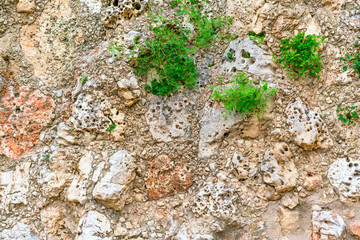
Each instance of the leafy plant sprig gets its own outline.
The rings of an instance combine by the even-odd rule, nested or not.
[[[284,39],[280,44],[280,49],[281,53],[280,56],[273,55],[273,58],[276,63],[281,65],[283,69],[290,70],[287,74],[290,79],[294,75],[302,77],[308,75],[312,77],[316,77],[319,79],[319,74],[322,68],[321,55],[319,48],[319,45],[325,41],[325,38],[314,35],[307,35],[306,37],[304,32],[299,32],[296,36],[289,39]]]
[[[194,54],[200,49],[208,46],[220,40],[228,40],[234,38],[234,36],[225,32],[225,27],[230,25],[233,19],[225,17],[210,18],[209,14],[203,14],[202,10],[206,1],[192,0],[188,2],[185,0],[175,0],[170,2],[172,6],[177,8],[178,15],[186,15],[194,26],[194,32],[193,32],[179,24],[178,18],[168,18],[160,12],[151,12],[149,9],[149,15],[152,20],[149,29],[152,33],[152,37],[141,44],[136,44],[131,53],[131,56],[126,58],[136,60],[135,69],[135,74],[139,76],[146,76],[151,70],[155,70],[154,78],[144,88],[155,95],[168,96],[184,87],[189,88],[197,88],[197,77],[199,73],[196,68],[193,58]],[[123,57],[122,53],[124,50],[123,46],[119,45],[114,41],[108,48],[112,56],[116,59]],[[135,48],[138,52],[138,56],[134,57]]]
[[[80,81],[83,85],[86,84],[86,83],[88,79],[87,77],[84,77],[80,78]]]
[[[249,31],[248,34],[248,35],[251,41],[252,40],[257,40],[258,44],[262,44],[264,43],[265,33],[257,34],[253,33]]]
[[[337,107],[336,113],[338,114],[338,119],[344,123],[346,123],[356,125],[356,123],[355,121],[359,120],[359,116],[357,112],[358,108],[358,106],[353,106],[349,107],[344,104],[338,104]]]
[[[340,62],[342,62],[344,63],[343,70],[345,71],[348,69],[348,65],[352,65],[354,68],[354,73],[358,74],[359,79],[360,77],[360,51],[356,53],[353,55],[345,54],[345,57],[340,57]],[[354,44],[355,47],[359,47],[360,46],[359,41],[355,41]]]
[[[210,96],[214,99],[223,103],[225,107],[224,116],[226,119],[233,111],[240,112],[243,118],[249,114],[253,113],[257,113],[259,119],[263,118],[264,112],[267,107],[267,101],[274,96],[277,91],[277,89],[269,87],[267,82],[262,82],[258,87],[254,85],[254,81],[249,79],[244,72],[238,72],[232,79],[229,86],[212,86],[213,94]]]

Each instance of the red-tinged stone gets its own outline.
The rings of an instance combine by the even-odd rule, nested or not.
[[[52,98],[43,94],[40,90],[31,90],[25,86],[21,86],[17,92],[11,87],[7,89],[0,102],[0,154],[3,154],[13,159],[18,159],[22,157],[22,155],[30,150],[39,143],[39,135],[42,130],[49,122],[53,116],[53,112],[55,105]]]
[[[360,239],[360,223],[356,223],[354,222],[350,224],[350,233],[351,235],[356,236],[357,239]]]
[[[186,190],[188,188],[192,185],[191,175],[191,171],[187,169],[180,165],[176,165],[168,156],[164,155],[160,155],[152,161],[148,161],[148,178],[146,182],[146,185],[150,200],[151,199],[156,200],[166,196],[171,195],[177,192]]]

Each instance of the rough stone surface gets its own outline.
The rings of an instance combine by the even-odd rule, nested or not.
[[[93,191],[93,197],[103,203],[105,206],[113,208],[116,210],[121,210],[125,206],[125,202],[128,197],[129,192],[132,186],[132,182],[135,177],[135,171],[136,167],[134,158],[129,155],[126,151],[122,150],[115,153],[115,154],[110,157],[109,162],[111,166],[109,170],[100,180],[96,185]]]
[[[122,20],[131,19],[131,18],[136,16],[144,10],[148,4],[148,0],[137,0],[133,1],[129,0],[121,0],[119,1],[110,1],[113,3],[108,7],[106,9],[106,16],[104,20],[104,24],[106,27],[113,28],[117,26],[117,24],[121,23]]]
[[[1,138],[0,143],[0,154],[4,154],[9,157],[15,159],[22,158],[23,154],[29,151],[39,143],[39,135],[42,129],[43,130],[53,117],[54,103],[51,97],[44,95],[40,90],[32,90],[25,86],[21,86],[19,89],[9,88],[2,98],[0,104],[0,134]]]
[[[351,224],[350,222],[349,230],[351,235],[355,236],[358,239],[360,239],[360,226],[358,222],[352,222]]]
[[[149,108],[146,115],[146,120],[150,127],[150,131],[155,139],[159,141],[169,142],[175,138],[179,138],[184,140],[189,138],[191,133],[191,118],[193,113],[191,111],[191,104],[192,100],[186,96],[180,96],[170,99],[163,103],[161,98],[157,98],[153,99],[149,105]]]
[[[21,13],[30,13],[35,11],[35,0],[19,0],[19,2],[17,4],[17,11]]]
[[[299,224],[299,213],[296,211],[292,211],[285,208],[280,207],[278,214],[279,217],[282,230],[283,233],[291,232],[296,230],[300,227]]]
[[[249,72],[256,75],[263,74],[273,74],[275,68],[273,64],[270,56],[253,41],[248,38],[242,39],[240,38],[230,43],[229,47],[226,49],[222,59],[223,63],[222,67],[228,72],[233,72],[242,71],[246,68]],[[231,52],[235,59],[230,59],[227,54]],[[250,53],[250,58],[246,57]]]
[[[167,155],[161,155],[156,158],[148,162],[148,178],[146,182],[146,186],[150,199],[158,199],[172,194],[180,191],[184,191],[192,185],[191,176],[191,171],[184,167],[178,164],[171,160]]]
[[[9,230],[5,230],[1,232],[0,233],[0,238],[4,240],[15,240],[13,239],[20,240],[39,240],[39,238],[31,233],[31,228],[30,226],[23,223],[19,222],[13,228]]]
[[[110,223],[106,216],[98,212],[94,211],[89,211],[86,215],[81,218],[79,222],[78,233],[78,237],[77,235],[76,240],[109,240],[112,238],[107,237],[111,230]]]
[[[289,131],[293,134],[295,142],[306,150],[311,150],[321,148],[327,148],[332,145],[332,141],[329,136],[327,128],[325,124],[321,118],[319,114],[305,107],[305,106],[299,97],[294,102],[289,104],[286,110],[287,118],[287,122],[289,125]]]
[[[281,192],[285,192],[290,190],[296,186],[296,182],[298,175],[297,169],[295,165],[292,160],[292,154],[288,146],[283,143],[278,143],[272,151],[265,154],[260,169],[263,176],[264,182],[274,187],[275,187],[276,191]]]
[[[313,239],[341,239],[344,235],[345,231],[345,224],[343,220],[339,215],[334,213],[330,211],[313,211],[312,217],[313,231]]]
[[[347,198],[353,198],[358,199],[360,196],[360,160],[354,160],[350,158],[341,158],[333,162],[330,167],[328,173],[328,177],[332,185],[338,189],[339,193],[343,196]]]
[[[224,138],[224,134],[230,131],[233,126],[241,122],[240,114],[234,114],[230,115],[227,119],[224,119],[223,114],[221,108],[216,108],[210,104],[207,104],[204,109],[204,113],[201,122],[202,126],[200,131],[199,150],[199,157],[209,157],[215,153],[220,144],[222,139]]]

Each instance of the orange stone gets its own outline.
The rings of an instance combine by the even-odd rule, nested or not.
[[[17,92],[12,87],[8,88],[0,102],[0,108],[1,112],[0,117],[0,154],[3,154],[13,159],[19,159],[27,152],[39,143],[39,134],[49,122],[53,116],[53,111],[55,107],[54,101],[51,97],[44,95],[40,90],[31,90],[25,86],[21,86]]]
[[[360,223],[356,223],[354,222],[350,224],[350,233],[351,235],[356,236],[357,239],[360,239]]]
[[[187,169],[180,165],[175,164],[168,156],[164,155],[160,155],[152,161],[148,161],[148,178],[146,182],[146,186],[150,199],[156,200],[166,196],[171,195],[177,192],[186,190],[188,188],[192,185],[191,175],[191,171]]]

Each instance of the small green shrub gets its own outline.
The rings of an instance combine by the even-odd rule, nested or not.
[[[83,85],[86,84],[86,83],[88,79],[87,77],[84,77],[80,78],[80,81]]]
[[[257,34],[253,33],[249,31],[248,34],[248,35],[251,41],[252,40],[255,40],[259,43],[257,44],[262,44],[264,43],[265,33]]]
[[[177,8],[177,13],[181,16],[186,16],[194,26],[194,31],[184,27],[179,23],[178,18],[168,18],[160,12],[149,12],[152,22],[149,28],[153,36],[142,44],[136,44],[132,52],[138,51],[138,55],[135,58],[134,54],[129,58],[136,60],[135,69],[135,74],[139,76],[144,76],[152,70],[155,70],[155,76],[151,83],[146,85],[145,89],[155,95],[168,96],[172,93],[177,91],[184,86],[190,89],[197,88],[197,77],[199,73],[196,68],[193,58],[195,53],[200,49],[208,46],[218,41],[235,37],[222,31],[231,24],[231,18],[223,17],[212,18],[206,13],[201,12],[206,1],[190,0],[174,0],[170,2],[172,7]],[[108,48],[111,54],[116,59],[122,55],[123,47],[117,45],[115,41]]]
[[[116,125],[112,123],[110,124],[109,124],[106,131],[110,132],[114,131],[114,130],[116,126]]]
[[[230,50],[227,54],[228,58],[233,61],[235,60],[234,54],[235,52],[235,50],[231,49]]]
[[[302,33],[298,33],[295,37],[281,41],[280,46],[281,55],[277,56],[273,55],[274,60],[276,63],[281,65],[283,69],[290,70],[287,74],[290,79],[294,74],[301,77],[308,75],[312,77],[317,77],[319,80],[319,74],[322,68],[321,55],[319,51],[319,45],[326,40],[324,39],[326,38],[313,35],[307,35],[306,37],[304,32]]]
[[[359,79],[360,77],[360,52],[358,52],[353,55],[345,54],[345,59],[344,57],[340,57],[340,62],[343,62],[344,64],[343,69],[345,72],[348,68],[349,63],[351,65],[354,67],[354,73],[358,74]],[[359,47],[360,46],[359,41],[355,41],[354,44],[355,47]]]
[[[49,160],[50,162],[50,155],[46,154],[42,154],[42,156],[43,160],[48,162]]]
[[[356,123],[355,121],[359,120],[359,116],[357,112],[358,108],[358,106],[353,106],[349,107],[344,104],[339,104],[338,106],[337,104],[337,109],[336,111],[338,115],[338,119],[344,123],[346,123],[356,125]]]
[[[115,60],[115,61],[119,59],[119,58],[123,56],[122,54],[121,54],[124,49],[125,48],[121,45],[120,45],[115,41],[111,43],[107,48],[109,51],[111,55]]]
[[[233,111],[241,113],[242,117],[252,113],[257,113],[259,120],[263,117],[264,112],[267,107],[267,100],[273,97],[277,91],[277,89],[268,87],[268,83],[266,82],[261,83],[259,87],[254,86],[254,81],[248,79],[248,78],[244,72],[239,72],[232,78],[230,86],[212,86],[213,93],[211,97],[218,101],[220,101],[224,103],[225,110],[224,114],[226,119]]]

